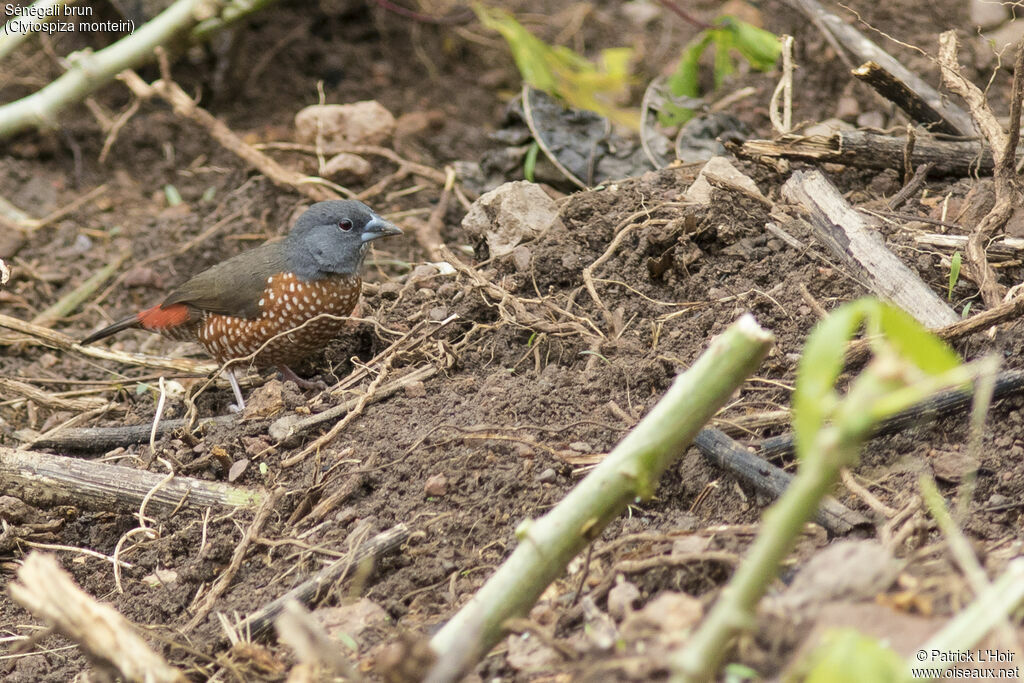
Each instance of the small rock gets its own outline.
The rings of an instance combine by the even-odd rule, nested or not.
[[[699,600],[684,593],[664,591],[642,608],[628,615],[622,626],[622,634],[628,638],[630,633],[635,637],[651,631],[659,631],[667,637],[685,638],[689,631],[703,616],[703,606]]]
[[[524,245],[517,245],[512,252],[512,260],[515,267],[518,272],[523,272],[528,271],[532,260],[532,253],[530,249]]]
[[[164,384],[164,391],[166,398],[174,400],[181,400],[186,394],[186,390],[183,384],[182,384],[176,380],[167,380]]]
[[[506,662],[509,667],[517,671],[523,671],[532,672],[543,671],[563,661],[561,656],[554,650],[529,633],[525,633],[521,635],[514,634],[509,636],[507,640]]]
[[[18,524],[22,523],[34,516],[35,510],[18,498],[6,496],[0,496],[0,516],[9,523]]]
[[[806,562],[783,594],[765,599],[762,608],[769,613],[785,615],[787,619],[798,621],[812,619],[826,603],[841,599],[855,601],[872,599],[891,584],[899,572],[901,565],[887,548],[876,540],[845,540],[835,542],[819,552]]]
[[[453,297],[459,290],[458,286],[453,282],[446,282],[437,287],[437,295],[442,298],[449,299]]]
[[[431,264],[420,264],[414,268],[408,277],[408,282],[418,283],[426,281],[436,277],[439,273],[438,268]]]
[[[431,127],[442,124],[445,120],[446,116],[442,110],[430,110],[428,111],[416,111],[407,113],[399,116],[396,122],[394,134],[396,138],[408,137],[422,133]]]
[[[343,642],[341,636],[359,641],[368,630],[377,627],[386,625],[391,622],[391,618],[383,608],[368,598],[363,598],[354,603],[333,607],[321,607],[313,612],[313,616],[324,628],[329,636],[339,644]]]
[[[621,5],[620,11],[625,18],[638,27],[642,28],[662,15],[662,9],[654,2],[647,0],[632,0]]]
[[[381,284],[378,291],[378,295],[385,300],[396,300],[398,297],[402,288],[399,283],[389,281]]]
[[[1007,8],[1000,2],[994,2],[991,0],[969,0],[968,5],[969,20],[971,28],[978,27],[984,30],[989,30],[998,26],[1007,21]]]
[[[524,181],[506,183],[483,195],[475,201],[462,222],[462,229],[472,237],[485,239],[492,257],[508,255],[523,241],[537,238],[553,226],[561,224],[556,203],[536,184]]]
[[[329,178],[335,178],[347,180],[364,178],[372,173],[372,166],[365,158],[349,153],[341,153],[327,160],[322,171],[323,176]]]
[[[966,473],[977,471],[979,462],[968,455],[943,449],[934,449],[929,452],[929,457],[935,477],[943,481],[958,483]]]
[[[348,104],[313,105],[303,109],[296,114],[295,121],[298,140],[310,144],[316,144],[319,135],[323,144],[378,145],[386,141],[394,132],[396,123],[393,115],[376,101],[371,100]]]
[[[853,119],[861,113],[861,107],[857,99],[850,95],[841,95],[836,103],[835,118],[845,120]]]
[[[753,180],[735,168],[729,160],[720,156],[715,156],[708,160],[702,168],[696,179],[683,195],[687,200],[706,205],[711,202],[712,184],[706,179],[709,175],[720,181],[724,182],[761,197],[760,191]]]
[[[541,472],[537,475],[536,480],[539,483],[552,483],[557,479],[557,474],[553,468],[547,468]]]
[[[710,539],[706,536],[695,534],[683,536],[674,539],[671,551],[673,555],[684,555],[703,552],[707,549],[710,543]]]
[[[435,474],[428,478],[424,487],[425,494],[429,497],[442,497],[446,495],[448,481],[446,476],[442,474]]]
[[[413,398],[417,398],[425,396],[427,392],[426,391],[424,382],[420,381],[415,381],[405,385],[404,389],[406,396]]]
[[[55,354],[47,352],[39,356],[37,363],[42,367],[47,369],[51,368],[59,362],[59,360]]]
[[[285,409],[284,392],[283,382],[275,379],[268,382],[263,386],[253,391],[246,402],[245,413],[246,417],[271,417],[277,415]]]
[[[589,453],[593,450],[591,445],[587,442],[577,441],[569,444],[569,449],[581,453]]]
[[[620,621],[633,611],[642,596],[636,585],[630,582],[621,575],[616,578],[616,585],[610,589],[607,599],[607,605],[609,614],[616,619]]]
[[[858,128],[862,128],[883,129],[885,126],[885,117],[881,112],[875,111],[868,111],[857,116],[856,123]]]
[[[431,308],[428,312],[428,319],[435,322],[439,322],[445,320],[448,316],[448,309],[444,305]]]
[[[715,287],[710,287],[707,292],[707,296],[710,300],[714,301],[723,299],[730,296],[729,292],[721,288]]]
[[[93,243],[92,239],[84,234],[78,234],[69,251],[73,254],[83,254],[91,250]]]
[[[178,572],[171,569],[156,569],[154,572],[142,578],[142,583],[152,588],[157,588],[175,583],[178,578]]]
[[[229,469],[227,479],[229,482],[233,482],[242,476],[250,464],[250,460],[246,458],[243,458],[234,462]]]
[[[240,439],[246,454],[254,457],[266,449],[269,444],[261,438],[246,436],[242,436]]]
[[[123,281],[124,286],[129,287],[143,287],[164,288],[164,280],[156,270],[150,267],[138,265],[132,268],[125,274]]]
[[[526,458],[530,458],[535,456],[535,452],[533,448],[526,444],[521,443],[516,446],[515,450],[515,454],[519,457]]]
[[[988,500],[988,505],[992,507],[1001,507],[1009,504],[1012,500],[1007,496],[1002,494],[996,493],[990,496]]]
[[[838,132],[854,130],[855,126],[839,119],[832,118],[810,126],[804,131],[803,135],[808,137],[812,136],[817,136],[830,137]]]

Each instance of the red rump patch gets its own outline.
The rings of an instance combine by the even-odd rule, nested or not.
[[[174,304],[165,308],[158,305],[138,313],[138,320],[144,329],[158,331],[173,328],[183,324],[190,319],[188,308],[185,304]]]

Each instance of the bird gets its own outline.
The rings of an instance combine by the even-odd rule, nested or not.
[[[305,385],[288,366],[312,355],[340,333],[346,321],[336,319],[350,314],[358,305],[362,284],[359,271],[371,241],[403,232],[357,200],[332,200],[315,203],[298,218],[286,236],[230,258],[202,271],[173,290],[161,303],[124,318],[85,337],[80,344],[86,345],[130,328],[141,328],[175,340],[198,342],[220,364],[256,353],[252,363],[258,367],[277,366],[284,378]],[[233,390],[236,401],[231,410],[244,411],[245,403],[234,370],[230,365],[223,371]]]

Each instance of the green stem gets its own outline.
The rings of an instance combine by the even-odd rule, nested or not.
[[[214,33],[274,4],[278,0],[235,0],[226,5],[216,16],[203,20],[193,28],[190,35],[194,42],[203,42],[209,39]]]
[[[731,640],[737,633],[748,628],[752,620],[755,606],[776,576],[780,564],[792,550],[805,524],[812,519],[819,502],[828,492],[839,476],[840,465],[850,453],[833,438],[831,449],[823,443],[825,439],[819,437],[817,445],[829,451],[804,463],[782,497],[764,513],[760,532],[733,578],[723,590],[711,612],[683,650],[672,658],[675,681],[704,681],[713,679]],[[832,429],[820,431],[819,436],[836,435]]]
[[[1008,617],[1024,600],[1024,558],[1016,558],[1008,564],[1003,574],[997,579],[969,605],[919,649],[929,653],[933,650],[944,652],[969,650],[975,647],[988,632]],[[908,662],[909,667],[921,666],[911,658]],[[943,669],[948,668],[950,663],[941,664]]]
[[[548,585],[563,572],[568,562],[603,530],[607,523],[638,497],[651,497],[663,470],[682,453],[698,431],[730,397],[745,378],[756,369],[772,344],[773,337],[761,328],[746,314],[719,336],[689,370],[679,376],[662,399],[616,448],[548,514],[533,522],[523,522],[517,534],[521,541],[514,552],[462,610],[430,641],[440,661],[427,680],[447,680],[465,670],[496,643],[504,633],[502,625],[508,618],[525,614]]]

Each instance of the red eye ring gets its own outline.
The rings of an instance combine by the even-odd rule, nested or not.
[[[338,227],[343,231],[349,231],[353,228],[353,224],[351,220],[347,219],[343,219],[338,223]]]

